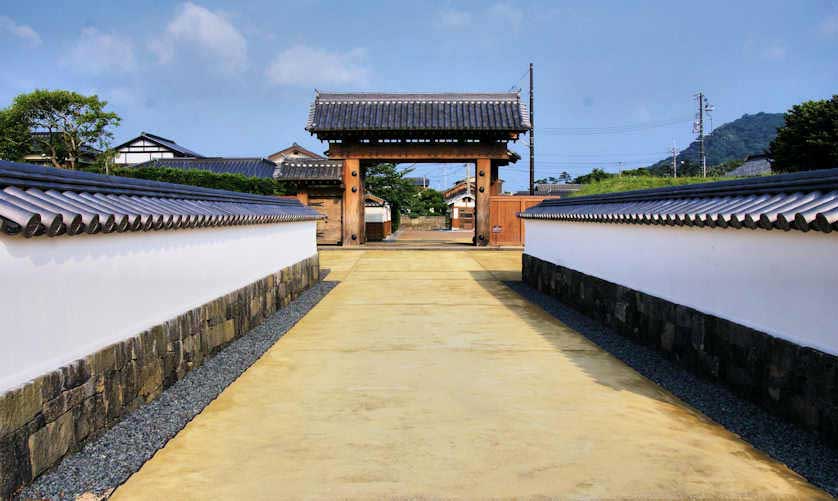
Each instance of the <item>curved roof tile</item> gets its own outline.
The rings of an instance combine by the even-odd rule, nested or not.
[[[535,219],[607,223],[652,224],[679,226],[792,230],[828,232],[838,231],[838,168],[773,176],[598,195],[573,198],[547,199],[517,215],[524,219]]]
[[[0,234],[32,236],[77,235],[83,233],[107,233],[133,231],[145,231],[245,224],[259,224],[320,219],[320,214],[293,198],[281,198],[167,183],[65,170],[4,161],[0,161]]]

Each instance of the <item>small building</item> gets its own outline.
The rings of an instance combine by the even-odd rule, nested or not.
[[[313,152],[305,148],[295,142],[290,146],[267,156],[268,159],[278,164],[283,160],[287,158],[304,158],[323,159],[326,158]]]
[[[343,165],[341,161],[297,156],[299,157],[287,157],[279,163],[274,174],[274,178],[295,189],[297,198],[304,204],[313,208],[325,217],[317,221],[317,244],[322,245],[337,245],[342,243],[343,192],[342,171]]]
[[[169,158],[181,158],[185,157],[198,158],[203,158],[203,156],[178,144],[173,140],[142,131],[140,135],[115,147],[117,154],[114,160],[114,164],[123,166],[136,164],[156,159]]]
[[[390,204],[380,197],[367,193],[365,196],[365,211],[364,215],[365,219],[366,235],[368,241],[380,241],[385,239],[392,233],[391,210]]]
[[[470,230],[474,229],[475,198],[474,194],[477,188],[474,176],[471,176],[466,179],[462,179],[455,182],[454,185],[443,192],[443,197],[448,207],[451,220],[451,229],[465,229]]]
[[[772,169],[771,160],[769,156],[765,154],[756,154],[747,156],[743,164],[728,173],[729,176],[738,177],[746,177],[764,175],[772,174]]]
[[[451,229],[474,230],[474,216],[475,200],[473,192],[462,192],[454,196],[445,200],[449,208],[449,212],[451,216]]]

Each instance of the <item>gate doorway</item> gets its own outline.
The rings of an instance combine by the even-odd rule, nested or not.
[[[357,246],[366,243],[364,216],[364,168],[370,165],[382,163],[475,163],[475,207],[467,222],[474,230],[474,245],[487,246],[491,235],[489,197],[500,193],[498,168],[514,163],[521,157],[507,149],[508,141],[515,141],[530,129],[529,115],[517,92],[504,93],[426,94],[321,93],[317,92],[305,130],[328,143],[327,158],[342,161],[342,246]]]

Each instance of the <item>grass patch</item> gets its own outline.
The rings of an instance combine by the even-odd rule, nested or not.
[[[677,178],[665,177],[641,176],[617,176],[612,178],[585,184],[584,184],[580,190],[570,195],[571,197],[590,195],[609,193],[629,191],[680,185],[712,182],[733,179],[730,177],[681,177]]]

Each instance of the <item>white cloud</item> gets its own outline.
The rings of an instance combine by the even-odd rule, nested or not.
[[[767,59],[777,61],[785,59],[787,52],[787,47],[777,44],[765,48],[762,52],[762,56]]]
[[[482,26],[486,24],[492,26],[497,26],[501,29],[517,32],[522,26],[524,19],[524,12],[519,8],[507,3],[500,2],[492,5],[486,10],[471,12],[463,10],[447,9],[438,12],[436,25],[442,28],[456,30],[470,28],[474,26]]]
[[[472,21],[472,16],[470,12],[449,9],[439,12],[437,22],[438,25],[444,28],[457,29],[468,27]]]
[[[838,14],[834,14],[827,17],[821,22],[820,26],[820,30],[822,34],[829,36],[838,35]]]
[[[227,73],[235,73],[244,69],[247,61],[247,41],[226,17],[194,3],[185,2],[175,17],[168,25],[165,32],[158,38],[149,43],[150,50],[155,53],[160,63],[167,63],[173,60],[180,44],[188,44],[196,48],[218,62],[220,71]]]
[[[27,25],[18,24],[12,19],[6,16],[0,16],[0,32],[9,34],[22,40],[32,47],[35,47],[41,45],[42,41],[38,33],[34,29]]]
[[[343,52],[330,52],[323,49],[301,45],[297,45],[280,52],[267,68],[266,74],[270,81],[274,84],[316,87],[321,86],[364,86],[368,80],[369,70],[366,64],[366,50],[358,48]]]
[[[84,28],[79,39],[71,49],[67,62],[72,68],[95,74],[114,73],[114,72],[127,73],[137,69],[137,63],[134,53],[134,47],[130,40],[114,34],[101,32],[95,28]]]
[[[489,8],[488,14],[493,23],[497,23],[498,26],[515,31],[519,31],[524,19],[524,13],[518,8],[506,3],[498,3]]]

